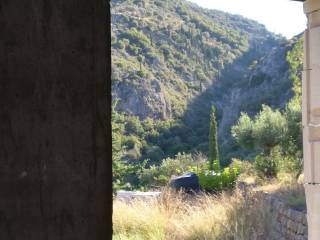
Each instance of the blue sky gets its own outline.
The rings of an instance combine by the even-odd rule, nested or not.
[[[268,30],[282,35],[290,38],[302,32],[306,27],[306,18],[303,12],[303,4],[300,2],[296,2],[288,0],[188,0],[203,7],[211,9],[216,9],[235,14],[239,14],[246,17],[257,21],[265,25]]]

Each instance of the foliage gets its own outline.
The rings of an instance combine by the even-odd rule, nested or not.
[[[253,134],[253,137],[255,140],[256,145],[262,148],[268,153],[271,149],[277,145],[282,142],[283,138],[287,131],[287,127],[286,120],[279,110],[274,111],[269,107],[263,104],[262,109],[255,119]]]
[[[255,141],[253,135],[254,123],[252,119],[251,120],[248,114],[242,112],[238,121],[237,125],[236,125],[232,127],[232,134],[235,139],[238,143],[244,147],[249,149],[253,149],[255,145]]]
[[[162,149],[158,146],[147,146],[145,150],[145,158],[148,159],[152,159],[153,162],[158,162],[163,159],[164,155],[164,153]]]
[[[257,72],[263,63],[262,58],[266,53],[265,49],[277,48],[282,49],[282,40],[266,30],[264,26],[248,19],[214,10],[205,10],[187,1],[154,1],[138,0],[132,1],[112,0],[112,72],[113,96],[121,99],[121,104],[117,105],[117,110],[129,114],[139,115],[141,124],[145,117],[150,117],[167,123],[169,118],[174,119],[179,127],[174,126],[160,129],[155,127],[149,132],[145,129],[128,130],[124,135],[136,135],[142,143],[146,141],[141,150],[141,160],[153,157],[149,149],[157,149],[157,153],[163,152],[163,157],[172,157],[181,151],[189,153],[201,150],[208,154],[208,138],[210,109],[212,104],[221,108],[228,103],[228,95],[231,88],[239,88],[245,91],[249,85],[262,85],[270,80],[270,76],[261,77],[261,82],[244,79],[235,71],[231,71],[233,66],[239,66],[242,72],[250,76],[252,71],[246,68],[252,67]],[[224,128],[219,137],[219,141],[225,143],[219,146],[221,164],[226,166],[232,156],[228,150],[234,150],[238,154],[240,150],[235,148],[230,137],[229,126],[234,123],[237,114],[229,114],[227,124],[219,124],[219,128]],[[251,110],[250,114],[257,112],[262,102],[279,104],[280,100],[274,100],[274,86],[271,90],[260,89],[258,96],[251,99],[243,99],[243,102],[235,105],[246,106],[239,110]],[[223,109],[217,109],[216,122],[220,121],[219,113]],[[132,155],[135,159],[139,155],[136,150]],[[161,86],[161,90],[155,90],[154,81],[157,86]],[[211,86],[218,87],[215,91],[211,92]],[[279,79],[279,82],[288,82],[287,79]],[[134,105],[129,99],[135,99]],[[162,154],[155,154],[157,159]],[[283,74],[284,75],[287,69],[283,69]]]
[[[209,153],[210,169],[213,170],[217,170],[220,168],[218,167],[214,168],[214,164],[215,160],[219,165],[219,159],[218,140],[217,125],[215,113],[216,111],[214,107],[212,107],[210,116],[210,120],[209,139]]]
[[[232,133],[238,143],[244,147],[251,149],[261,149],[260,154],[256,156],[256,166],[259,171],[269,177],[276,176],[278,171],[287,172],[295,172],[297,176],[301,173],[302,167],[302,140],[301,117],[301,106],[297,98],[293,98],[288,104],[283,112],[277,110],[273,110],[269,107],[263,106],[259,114],[252,119],[247,114],[242,113],[237,125],[232,127]]]
[[[287,133],[287,123],[286,119],[280,111],[278,110],[273,111],[269,106],[263,105],[261,111],[255,116],[254,121],[250,119],[247,114],[243,113],[242,114],[237,124],[232,127],[232,133],[235,138],[239,144],[245,147],[262,149],[265,154],[269,154],[271,149],[282,142],[284,137]]]
[[[278,165],[281,160],[281,153],[279,147],[274,147],[268,155],[264,154],[261,154],[256,156],[255,165],[256,169],[262,174],[267,177],[276,177],[278,168]]]
[[[152,165],[148,168],[144,169],[139,176],[142,185],[149,186],[162,186],[166,185],[172,176],[176,175],[180,175],[184,173],[194,167],[196,168],[204,165],[205,159],[189,154],[182,153],[178,153],[174,158],[167,158],[162,161],[160,165],[156,166],[157,165]]]
[[[266,30],[264,26],[248,19],[214,10],[203,9],[187,1],[162,1],[132,0],[128,1],[112,0],[112,72],[113,96],[119,97],[121,102],[117,107],[118,111],[139,116],[142,124],[144,118],[148,117],[167,122],[170,118],[175,120],[180,127],[172,126],[162,130],[153,129],[147,140],[148,131],[139,132],[127,132],[126,135],[136,135],[141,142],[146,141],[141,151],[141,160],[150,156],[145,155],[151,147],[156,146],[163,152],[163,157],[172,157],[179,152],[190,152],[202,151],[208,155],[208,140],[210,108],[213,103],[217,108],[216,120],[219,124],[219,141],[224,144],[219,145],[220,157],[220,163],[225,166],[229,163],[231,158],[239,153],[244,156],[247,151],[241,151],[233,142],[231,138],[229,128],[234,122],[238,111],[248,111],[250,116],[260,110],[261,103],[265,103],[271,106],[279,106],[287,95],[280,91],[276,93],[277,89],[286,87],[284,91],[288,92],[290,80],[286,77],[276,81],[270,77],[268,73],[261,74],[261,66],[265,62],[266,49],[277,48],[282,54],[270,57],[282,63],[286,55],[284,41]],[[232,89],[240,89],[244,94],[249,86],[251,92],[259,92],[251,97],[243,97],[241,102],[231,104],[237,108],[232,114],[223,113],[224,108],[229,106],[229,94]],[[280,76],[286,76],[288,65],[281,69]],[[279,100],[273,96],[286,95]],[[257,71],[257,79],[250,79]],[[237,70],[232,66],[239,66],[241,73]],[[266,92],[262,85],[267,85],[268,89]],[[248,78],[243,80],[244,72]],[[155,87],[154,82],[162,88]],[[228,116],[223,118],[219,114]],[[222,118],[224,123],[220,124]]]
[[[112,159],[113,181],[113,191],[115,191],[118,189],[123,188],[127,185],[125,181],[125,175],[127,174],[130,169],[130,167],[121,161],[122,152],[121,143],[120,126],[117,124],[118,116],[115,110],[115,108],[116,102],[114,102],[112,106]]]
[[[135,136],[123,137],[122,133],[124,130],[121,124],[121,118],[122,116],[115,111],[115,107],[118,101],[114,101],[112,105],[112,160],[113,182],[113,191],[115,192],[120,189],[132,189],[139,185],[137,181],[137,175],[145,166],[146,162],[136,163],[132,164],[122,159],[126,156],[126,152],[124,148],[125,143],[133,149],[139,151],[138,147],[141,148],[141,144],[139,140]]]
[[[294,45],[291,51],[288,52],[287,56],[287,60],[290,65],[290,76],[293,82],[293,90],[295,94],[296,97],[301,97],[302,92],[301,87],[302,72],[303,66],[303,37],[300,37]]]
[[[199,165],[197,166],[189,167],[189,172],[194,172],[198,175],[199,179],[199,183],[202,190],[210,192],[219,192],[223,190],[233,188],[235,185],[237,178],[239,175],[239,171],[238,167],[234,165],[234,166],[227,167],[223,169],[220,169],[219,163],[216,159],[213,163],[213,168],[216,170],[210,170],[211,168],[210,164],[204,164],[200,166]]]
[[[126,133],[131,134],[137,135],[140,136],[144,131],[144,129],[141,122],[138,117],[134,116],[128,116],[125,122],[125,127]]]
[[[248,149],[260,148],[264,151],[256,157],[256,167],[260,172],[264,172],[268,176],[274,176],[281,173],[291,173],[298,177],[302,171],[303,167],[302,160],[302,123],[301,100],[301,73],[303,62],[303,42],[301,37],[293,46],[287,55],[287,60],[290,65],[290,77],[293,82],[293,90],[295,94],[291,100],[287,104],[284,110],[281,112],[277,110],[273,111],[270,107],[263,106],[259,114],[252,120],[246,113],[242,113],[236,125],[232,127],[232,133],[238,144]]]
[[[264,181],[264,176],[261,176],[260,172],[258,171],[254,163],[250,162],[245,160],[233,159],[231,164],[230,165],[231,169],[232,167],[236,167],[238,169],[238,173],[239,175],[237,179],[237,182],[242,183],[253,186],[256,185],[262,184]]]
[[[141,31],[133,27],[128,30],[124,32],[121,34],[121,38],[125,38],[129,40],[131,44],[135,44],[140,47],[144,47],[142,48],[149,46],[151,43],[149,38]]]
[[[303,64],[303,37],[300,37],[294,45],[293,49],[288,52],[287,59],[290,65],[290,76],[293,82],[293,90],[295,94],[293,98],[289,101],[286,107],[284,114],[287,120],[288,124],[288,133],[282,145],[283,150],[286,156],[283,162],[280,167],[282,172],[287,172],[294,173],[298,177],[302,171],[303,167],[303,163],[302,130],[302,119],[301,98],[302,92],[301,87],[301,83]]]
[[[235,168],[231,168],[227,167],[222,170],[223,171],[216,172],[212,170],[204,170],[202,169],[197,171],[197,173],[199,177],[199,182],[202,189],[209,192],[217,192],[234,187],[237,179],[238,173],[238,169],[234,167]]]

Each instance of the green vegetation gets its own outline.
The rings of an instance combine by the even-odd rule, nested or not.
[[[302,59],[302,41],[300,38],[289,53],[288,51],[287,59],[291,66],[290,71],[293,83],[293,90],[295,94],[282,111],[278,110],[272,110],[269,106],[263,105],[261,110],[254,118],[250,118],[247,113],[242,113],[237,124],[232,127],[232,132],[233,136],[239,145],[257,153],[255,160],[255,164],[257,169],[269,177],[273,177],[282,172],[289,172],[294,174],[297,178],[302,171],[302,128],[301,119],[302,115],[301,110],[301,81]]]
[[[206,159],[204,159],[202,155],[193,156],[190,154],[183,154],[179,153],[173,158],[167,158],[163,160],[159,166],[153,165],[149,167],[144,169],[141,173],[139,177],[142,184],[147,187],[158,187],[165,186],[168,182],[172,176],[177,176],[182,174],[193,168],[202,168],[205,164]]]
[[[239,174],[239,170],[238,170],[237,166],[229,167],[227,167],[223,169],[219,169],[219,163],[216,159],[213,164],[215,170],[210,170],[208,167],[204,166],[202,168],[196,167],[190,168],[190,170],[194,172],[198,175],[199,179],[199,183],[201,187],[202,190],[209,192],[220,192],[227,189],[231,189],[235,187],[236,181]]]
[[[145,0],[133,1],[113,0],[112,51],[112,77],[113,97],[119,101],[113,110],[113,139],[114,189],[143,189],[164,186],[173,175],[178,175],[191,170],[199,175],[201,185],[204,190],[216,192],[234,187],[240,171],[237,164],[230,165],[232,158],[247,159],[260,177],[274,177],[284,173],[292,173],[297,177],[301,173],[302,165],[301,96],[302,39],[287,41],[266,31],[264,27],[253,21],[217,11],[205,10],[185,1],[150,2]],[[274,50],[266,53],[269,48]]]
[[[278,110],[274,111],[268,106],[263,106],[261,111],[257,114],[253,120],[249,118],[247,114],[243,113],[242,114],[238,122],[238,124],[232,127],[232,133],[238,143],[243,146],[252,150],[260,151],[260,155],[257,155],[256,160],[256,164],[258,169],[262,171],[268,176],[275,176],[276,172],[276,164],[275,160],[274,151],[275,146],[279,145],[284,139],[284,137],[287,133],[287,123],[285,118],[282,113]]]
[[[120,188],[129,189],[143,189],[163,187],[167,184],[172,176],[177,176],[188,171],[195,172],[199,177],[199,182],[202,189],[211,192],[217,192],[234,187],[239,173],[237,166],[228,167],[221,169],[217,153],[217,135],[214,108],[212,111],[210,125],[211,123],[211,139],[213,139],[210,144],[215,148],[214,156],[215,160],[208,161],[206,157],[202,154],[191,154],[179,153],[174,157],[168,157],[164,159],[163,149],[155,145],[150,144],[162,141],[169,147],[165,150],[172,148],[172,154],[176,151],[179,146],[179,138],[175,137],[171,142],[167,140],[167,136],[186,130],[173,121],[155,121],[149,117],[142,122],[136,116],[126,116],[115,112],[113,107],[113,127],[114,145],[118,147],[114,149],[114,186],[115,190]],[[139,160],[142,154],[146,157],[144,161]],[[121,137],[121,143],[117,139]],[[159,135],[160,131],[164,135]],[[122,151],[117,150],[122,148]]]
[[[219,166],[218,169],[214,167],[214,163],[216,160],[219,165],[219,159],[218,140],[217,125],[215,113],[216,111],[214,107],[212,107],[210,116],[210,120],[209,139],[209,152],[210,168],[211,170],[215,170],[215,171],[219,169]]]
[[[127,131],[121,134],[136,136],[142,146],[127,154],[127,159],[142,161],[149,158],[152,163],[160,164],[161,159],[168,157],[173,157],[180,152],[191,153],[202,152],[209,155],[208,139],[210,111],[212,105],[217,106],[216,113],[216,120],[219,126],[219,141],[223,143],[219,147],[221,164],[226,167],[233,157],[237,157],[239,152],[244,155],[231,138],[230,127],[237,120],[237,112],[249,110],[251,114],[259,111],[262,103],[268,104],[278,100],[274,100],[274,95],[280,95],[280,90],[273,90],[267,91],[260,89],[256,97],[239,101],[239,106],[234,106],[235,110],[233,116],[225,118],[223,108],[228,107],[232,88],[239,88],[244,90],[257,88],[273,78],[266,73],[261,72],[260,65],[265,64],[262,60],[266,53],[266,49],[276,48],[284,48],[287,43],[284,39],[267,31],[264,26],[248,19],[214,10],[206,10],[186,1],[168,1],[164,3],[157,1],[129,1],[112,0],[112,65],[113,73],[112,77],[113,97],[120,99],[116,110],[130,119],[135,115],[143,126],[144,119],[152,118],[156,125],[166,125],[167,128],[154,127],[151,132],[145,131],[140,133]],[[289,87],[285,78],[272,85],[276,89]],[[281,62],[277,70],[283,74],[286,70]],[[279,59],[286,59],[282,56],[275,56]],[[220,124],[221,119],[227,122]],[[251,77],[253,70],[256,74]],[[125,152],[129,151],[128,147]]]
[[[113,178],[114,190],[123,189],[137,190],[164,189],[171,177],[192,171],[197,174],[203,192],[193,198],[175,193],[165,192],[160,199],[148,202],[134,201],[129,204],[114,201],[114,239],[270,239],[271,213],[259,192],[266,191],[279,196],[290,207],[300,210],[305,209],[305,200],[300,185],[294,185],[302,170],[301,86],[302,52],[302,39],[294,39],[289,41],[268,32],[264,27],[253,21],[217,11],[201,9],[192,3],[181,1],[113,0],[112,47],[112,77],[113,97],[120,100],[113,107],[112,123],[113,131]],[[240,193],[236,188],[241,186],[254,188]]]
[[[257,168],[267,176],[272,177],[276,175],[279,169],[290,171],[295,171],[298,176],[301,171],[300,160],[301,155],[297,151],[298,146],[296,144],[301,141],[299,133],[300,133],[301,125],[296,122],[297,118],[292,117],[294,109],[296,108],[291,101],[283,112],[277,110],[273,110],[267,106],[263,106],[261,111],[252,120],[247,114],[242,113],[237,125],[232,127],[232,133],[238,143],[242,146],[250,150],[253,150],[258,153],[255,160]],[[291,128],[289,131],[289,125]]]

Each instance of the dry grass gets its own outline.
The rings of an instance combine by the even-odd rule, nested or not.
[[[291,184],[284,185],[281,187],[279,189],[275,194],[277,198],[281,199],[287,206],[287,207],[300,211],[306,211],[306,205],[305,192],[303,184],[296,182],[295,182]]]
[[[224,193],[218,196],[214,196],[205,194],[200,194],[193,197],[187,196],[181,193],[175,193],[165,190],[160,199],[151,201],[134,201],[130,203],[115,201],[113,218],[114,228],[114,239],[121,240],[131,239],[140,240],[144,239],[159,240],[165,239],[174,240],[256,240],[271,239],[269,235],[272,221],[272,217],[265,201],[259,194],[248,193],[244,197],[238,190],[232,194]]]
[[[264,185],[254,188],[253,191],[260,192],[265,192],[271,194],[286,204],[288,208],[291,208],[300,211],[306,211],[306,207],[305,194],[303,183],[303,176],[300,176],[298,180],[293,176],[289,174],[282,174],[281,179],[274,179],[270,181]]]

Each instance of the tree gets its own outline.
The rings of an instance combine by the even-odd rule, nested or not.
[[[248,149],[262,149],[268,156],[272,148],[281,143],[286,135],[287,131],[287,122],[285,116],[278,110],[273,111],[269,106],[263,105],[261,110],[255,117],[252,121],[249,116],[245,113],[241,113],[241,117],[236,125],[232,127],[232,134],[238,144]]]
[[[143,55],[139,55],[138,58],[137,58],[140,64],[140,71],[142,71],[142,63],[144,60],[144,56]]]
[[[282,113],[278,110],[273,111],[269,106],[263,105],[260,112],[255,118],[254,128],[253,133],[253,138],[255,139],[257,146],[263,149],[265,153],[269,154],[272,148],[281,143],[283,139],[287,132],[287,122],[285,118]]]
[[[117,124],[118,117],[118,113],[115,111],[116,103],[115,101],[112,105],[112,114],[111,118],[112,124],[112,161],[113,181],[113,189],[115,192],[118,188],[119,185],[120,187],[123,183],[123,176],[125,173],[125,166],[121,160],[121,155],[122,150],[121,143],[121,136],[120,127],[118,123]]]
[[[219,159],[218,140],[217,128],[216,115],[215,117],[216,110],[214,106],[213,105],[211,109],[210,120],[209,141],[209,155],[210,167],[213,171],[214,167],[215,164],[216,166],[215,160],[218,164],[219,163]]]
[[[254,144],[253,133],[254,123],[250,118],[247,113],[244,113],[242,112],[238,121],[237,125],[233,126],[231,130],[232,134],[232,135],[235,139],[237,143],[245,148],[249,149],[253,149],[254,148]]]

